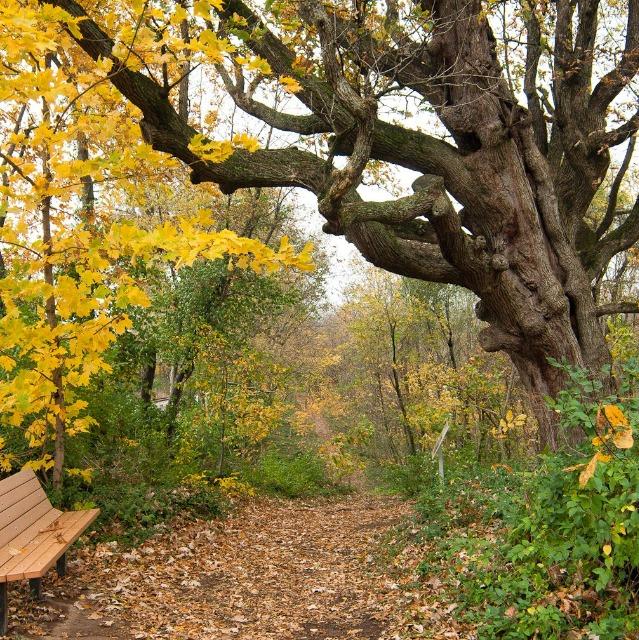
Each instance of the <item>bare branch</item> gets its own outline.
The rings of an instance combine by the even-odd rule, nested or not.
[[[601,79],[593,91],[590,100],[590,108],[602,114],[639,70],[639,0],[629,0],[625,47],[618,65]]]
[[[606,212],[604,217],[596,232],[596,238],[599,239],[607,232],[614,220],[615,216],[620,188],[626,173],[630,165],[634,151],[636,139],[633,136],[630,140],[622,163],[614,179],[610,190]]]
[[[245,112],[261,120],[270,126],[283,131],[293,132],[302,135],[309,135],[328,132],[332,131],[332,127],[322,118],[314,114],[308,115],[298,115],[282,113],[264,104],[252,99],[248,93],[243,91],[239,85],[234,83],[226,69],[221,65],[217,65],[216,68],[222,79],[227,91],[237,106]]]
[[[617,314],[630,314],[639,313],[639,302],[632,302],[628,301],[626,302],[619,302],[606,304],[596,307],[596,314],[598,317]]]

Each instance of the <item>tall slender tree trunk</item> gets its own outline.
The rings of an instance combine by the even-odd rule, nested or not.
[[[152,398],[152,392],[156,375],[157,361],[157,352],[154,348],[148,356],[147,360],[143,365],[140,374],[140,396],[143,402],[150,405]]]
[[[183,394],[184,386],[191,376],[194,370],[194,363],[190,362],[178,369],[171,390],[166,410],[167,438],[170,445],[175,441],[177,426],[177,420],[179,412],[179,407]]]
[[[53,485],[57,490],[62,487],[65,456],[65,437],[66,433],[65,410],[65,399],[62,362],[60,361],[51,374],[51,382],[54,388],[52,399],[55,408],[54,427],[54,462],[52,476]],[[43,252],[45,259],[43,271],[43,278],[46,284],[53,288],[55,284],[53,265],[50,260],[53,254],[51,220],[51,212],[52,200],[51,196],[43,196],[40,206],[42,237],[44,247]],[[45,300],[45,317],[48,327],[53,331],[58,327],[56,299],[53,293]],[[41,151],[42,172],[47,185],[51,183],[52,176],[49,164],[51,156],[45,142]],[[42,105],[43,122],[50,124],[50,109],[47,100],[43,97],[41,101]],[[52,65],[52,54],[47,54],[44,61],[48,69]],[[56,337],[54,343],[58,352],[60,345],[60,340]]]
[[[402,417],[402,423],[407,445],[408,451],[410,455],[416,455],[418,448],[414,436],[401,386],[398,370],[399,365],[397,357],[397,350],[395,325],[391,322],[389,327],[391,342],[392,356],[391,377],[393,385]]]

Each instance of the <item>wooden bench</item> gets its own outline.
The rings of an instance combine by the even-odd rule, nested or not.
[[[8,628],[8,581],[29,580],[32,593],[38,600],[42,598],[42,578],[56,562],[58,574],[62,577],[66,571],[66,551],[95,519],[99,513],[98,509],[64,513],[52,507],[34,472],[30,470],[24,470],[0,481],[0,636],[6,635]]]

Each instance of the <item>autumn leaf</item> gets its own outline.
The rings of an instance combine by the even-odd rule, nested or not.
[[[239,133],[234,135],[232,141],[235,146],[241,147],[247,150],[252,153],[259,150],[260,146],[259,142],[256,138],[245,133]]]
[[[211,8],[211,3],[207,0],[196,0],[193,5],[194,12],[196,16],[206,19],[210,18]]]
[[[579,476],[579,484],[581,488],[585,487],[589,480],[594,474],[596,469],[597,463],[597,453],[591,459]]]
[[[612,427],[628,427],[629,425],[628,421],[622,410],[616,405],[604,405],[603,410],[607,420]]]
[[[259,56],[254,56],[249,58],[242,56],[236,57],[236,62],[244,67],[249,71],[255,71],[265,76],[270,75],[272,71],[271,67],[267,60],[264,59]]]
[[[287,92],[291,93],[295,93],[299,92],[302,88],[301,84],[295,79],[289,76],[280,76],[279,80]]]
[[[612,440],[616,447],[620,449],[628,449],[632,448],[634,444],[633,433],[631,427],[618,432],[614,434]]]

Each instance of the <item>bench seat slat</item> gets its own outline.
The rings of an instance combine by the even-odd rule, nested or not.
[[[82,534],[92,522],[96,519],[99,514],[99,508],[80,512],[82,514],[80,518],[65,526],[61,541],[56,537],[42,555],[24,571],[24,578],[29,579],[41,577],[48,571],[67,550]],[[69,515],[68,513],[62,516]]]
[[[5,521],[3,517],[4,512],[31,494],[39,491],[43,491],[37,478],[33,476],[33,478],[13,489],[2,496],[0,496],[0,530],[4,525]]]
[[[42,577],[64,552],[79,538],[82,533],[100,513],[98,509],[63,513],[45,530],[40,531],[34,539],[26,545],[23,553],[3,565],[0,569],[0,573],[7,582],[24,579]]]
[[[0,535],[5,528],[9,527],[11,523],[34,508],[35,507],[44,502],[48,503],[51,506],[46,495],[42,489],[41,489],[28,495],[19,502],[6,509],[2,513],[2,522],[0,522]]]
[[[44,548],[51,539],[63,533],[63,529],[59,525],[59,520],[67,514],[63,514],[47,527],[41,529],[31,541],[22,549],[22,553],[13,557],[13,558],[4,564],[0,570],[0,575],[4,575],[5,581],[22,580],[22,569],[29,565],[43,553]],[[65,520],[79,519],[79,512],[70,512]]]
[[[47,511],[20,533],[18,534],[5,545],[0,548],[0,583],[5,582],[4,567],[8,562],[14,559],[19,555],[23,555],[26,551],[25,548],[43,529],[47,529],[52,523],[60,517],[61,513],[59,510],[49,507]],[[21,554],[17,554],[18,550]]]
[[[1,481],[0,482],[0,497],[24,483],[36,477],[36,476],[32,469],[25,469]]]
[[[53,508],[48,500],[44,500],[39,503],[12,521],[0,531],[0,547],[7,545],[18,535],[24,531],[42,516]]]

